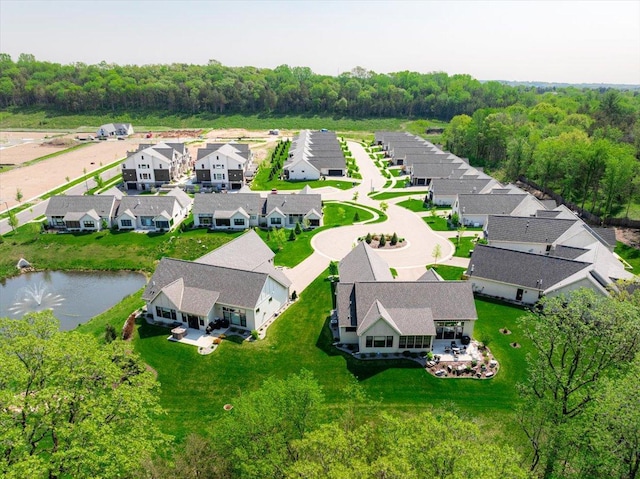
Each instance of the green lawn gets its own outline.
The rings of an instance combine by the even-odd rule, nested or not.
[[[38,110],[22,109],[0,111],[0,128],[25,129],[76,129],[83,125],[85,130],[92,131],[100,125],[109,122],[131,122],[138,131],[163,128],[241,128],[251,130],[268,130],[274,128],[285,130],[318,129],[324,128],[342,132],[345,136],[350,132],[367,132],[366,139],[371,136],[369,132],[381,130],[400,130],[402,124],[407,120],[392,118],[378,118],[364,119],[336,118],[331,116],[277,115],[262,114],[258,115],[220,115],[209,113],[190,115],[151,111],[143,111],[114,113],[109,111],[76,115]]]
[[[355,202],[351,201],[346,201],[345,204],[353,205],[371,212],[375,212],[379,217],[375,220],[366,222],[366,224],[371,224],[380,223],[386,221],[388,217],[384,212],[378,209],[369,206],[361,205]],[[362,221],[362,214],[361,219]]]
[[[269,330],[266,339],[252,343],[227,340],[210,356],[198,355],[196,347],[167,342],[168,329],[140,323],[134,343],[135,348],[147,363],[157,371],[161,387],[160,400],[167,413],[160,421],[163,430],[180,438],[199,429],[202,424],[212,421],[222,412],[222,406],[242,394],[257,389],[266,377],[283,378],[304,368],[312,371],[324,389],[329,404],[340,404],[343,388],[355,377],[370,397],[380,400],[380,408],[394,411],[427,409],[441,407],[476,416],[501,428],[503,423],[511,421],[511,413],[518,400],[515,383],[523,380],[526,371],[525,356],[530,348],[514,320],[523,313],[519,308],[480,300],[476,301],[479,317],[475,329],[475,336],[484,339],[502,365],[500,373],[490,381],[438,379],[425,373],[417,364],[405,359],[370,361],[361,361],[332,348],[333,337],[328,327],[328,316],[331,305],[330,291],[325,272],[305,290],[298,301],[279,317]],[[100,327],[94,329],[95,334],[102,334],[107,318],[102,318]],[[509,347],[509,341],[516,341],[524,345],[519,350]],[[504,336],[498,331],[503,326],[514,332],[509,336]],[[118,312],[116,324],[123,321],[127,311]]]
[[[393,168],[389,168],[388,170],[394,178],[395,177],[406,176],[402,169],[400,168],[395,167]]]
[[[408,177],[404,178],[406,179],[400,178],[398,178],[393,187],[395,189],[405,188],[407,187],[407,183]]]
[[[274,240],[269,232],[265,230],[256,230],[260,236],[276,254],[274,259],[274,263],[281,266],[294,267],[313,253],[311,242],[312,237],[319,232],[332,227],[350,225],[354,223],[354,217],[357,211],[359,217],[359,221],[365,221],[373,218],[373,214],[367,209],[350,204],[334,202],[326,202],[323,209],[324,217],[324,226],[308,231],[304,231],[293,241],[286,240],[281,244]],[[289,236],[289,230],[285,232],[287,240]]]
[[[636,275],[640,274],[640,250],[627,245],[618,241],[615,248],[615,252],[632,266],[632,273],[636,274]]]
[[[454,256],[467,258],[470,256],[470,252],[475,246],[474,237],[461,237],[458,242],[455,238],[451,240],[455,247],[455,251]]]
[[[404,196],[417,195],[426,195],[427,191],[418,191],[406,190],[408,191],[396,192],[384,192],[374,193],[373,195],[369,195],[372,199],[379,200],[383,200],[395,198]]]
[[[210,233],[204,229],[143,234],[132,232],[103,231],[96,233],[41,234],[39,224],[26,224],[14,232],[4,235],[0,244],[0,279],[17,273],[15,266],[21,257],[26,258],[35,268],[51,270],[136,270],[151,272],[155,269],[155,262],[164,256],[192,260],[236,237],[239,233],[216,232]]]
[[[452,229],[448,227],[448,223],[446,218],[438,216],[434,218],[430,217],[424,217],[423,219],[432,230],[437,231],[449,231]]]
[[[460,280],[465,268],[440,264],[432,265],[427,265],[427,269],[431,268],[433,267],[441,277],[445,280]]]
[[[412,198],[401,202],[396,203],[397,205],[410,210],[414,212],[420,212],[429,211],[429,208],[425,207],[424,201],[420,199],[416,199]]]
[[[354,179],[342,180],[313,180],[287,181],[279,179],[275,179],[269,180],[269,176],[270,168],[262,167],[258,169],[255,177],[250,184],[252,190],[261,191],[268,191],[273,189],[286,190],[299,190],[308,185],[312,188],[316,188],[332,186],[344,190],[349,189],[353,187]]]

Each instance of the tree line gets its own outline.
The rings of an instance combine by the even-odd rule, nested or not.
[[[470,159],[473,164],[484,166],[498,178],[507,181],[515,181],[520,175],[525,176],[543,187],[554,191],[578,206],[605,217],[622,212],[626,213],[640,195],[640,97],[638,93],[609,90],[601,94],[592,90],[586,91],[566,90],[540,95],[538,103],[532,106],[517,104],[502,108],[482,108],[469,115],[458,115],[453,118],[443,134],[443,140],[446,148],[456,154]]]
[[[282,65],[273,69],[250,67],[228,67],[212,59],[207,65],[177,64],[136,66],[103,63],[92,65],[76,63],[66,65],[38,60],[31,54],[21,54],[15,62],[9,54],[0,54],[0,107],[40,108],[71,113],[110,111],[152,110],[170,113],[255,114],[313,114],[347,116],[358,118],[384,117],[391,118],[427,118],[448,121],[457,114],[471,115],[480,108],[504,108],[517,103],[532,108],[539,100],[539,95],[549,89],[526,86],[511,87],[495,81],[481,82],[468,75],[460,74],[450,76],[443,72],[421,73],[406,71],[382,74],[358,67],[337,76],[315,74],[310,68]],[[597,102],[603,93],[594,91],[593,97]]]

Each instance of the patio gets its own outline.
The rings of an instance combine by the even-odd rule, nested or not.
[[[214,343],[214,340],[224,333],[226,335],[230,328],[218,329],[214,330],[210,333],[195,329],[188,328],[183,326],[179,326],[171,330],[171,334],[167,339],[171,341],[198,347],[198,352],[204,355],[209,354],[215,350],[218,345]]]
[[[456,341],[456,346],[452,348],[452,340],[446,339],[448,340],[434,340],[432,346],[432,351],[434,355],[440,356],[440,362],[460,362],[476,360],[480,362],[483,358],[482,354],[478,349],[476,341],[472,341],[465,347],[458,341]]]

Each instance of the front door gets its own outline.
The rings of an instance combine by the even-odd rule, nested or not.
[[[187,315],[189,328],[195,329],[199,329],[199,320],[198,316],[191,315]]]
[[[519,289],[521,288],[517,289],[516,297],[516,301],[521,301],[523,297],[523,289]]]

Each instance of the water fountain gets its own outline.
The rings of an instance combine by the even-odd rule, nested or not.
[[[11,306],[7,308],[7,311],[16,316],[22,316],[29,312],[43,311],[49,309],[54,309],[62,304],[64,300],[61,294],[57,294],[49,289],[48,285],[43,282],[39,282],[19,289]]]

